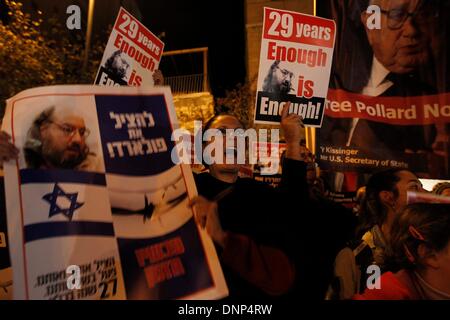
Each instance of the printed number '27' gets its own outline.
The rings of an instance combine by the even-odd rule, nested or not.
[[[273,11],[269,13],[269,19],[274,21],[273,22],[268,31],[268,35],[275,36],[280,36],[287,38],[291,37],[293,32],[293,24],[294,24],[292,15],[288,14],[280,14],[279,12]],[[278,31],[279,27],[280,25],[280,31]]]
[[[105,282],[100,283],[99,286],[102,287],[101,297],[99,298],[104,299],[106,299],[110,297],[110,283],[112,286],[112,291],[111,296],[115,296],[117,291],[117,279],[112,279],[111,281]]]

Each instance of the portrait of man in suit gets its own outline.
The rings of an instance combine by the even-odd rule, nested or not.
[[[437,7],[433,1],[412,0],[373,0],[369,3],[380,6],[381,18],[381,28],[369,29],[368,24],[369,15],[365,10],[361,14],[361,21],[365,28],[368,41],[373,52],[370,76],[361,91],[362,94],[372,96],[416,96],[436,93],[434,89],[421,78],[421,68],[432,66],[432,34],[434,22],[438,16]],[[354,119],[352,126],[353,133],[348,142],[354,144],[367,143],[370,137],[369,144],[373,147],[410,152],[421,152],[430,151],[436,135],[434,126],[391,126],[376,122],[360,122]],[[395,136],[400,139],[390,139]],[[366,139],[360,142],[356,139]],[[373,132],[373,138],[369,134]]]
[[[332,79],[329,87],[373,97],[414,97],[431,95],[448,92],[448,82],[442,72],[448,65],[449,52],[444,45],[448,37],[449,23],[445,8],[449,6],[445,1],[435,0],[382,0],[350,1],[333,0],[322,10],[321,15],[331,17],[337,21],[338,29],[336,46],[333,61]],[[438,128],[436,124],[424,125],[396,125],[383,122],[361,119],[325,117],[318,139],[320,144],[354,148],[379,155],[386,159],[392,159],[416,156],[425,160],[429,156],[435,159],[437,146],[442,146],[439,139],[449,139],[438,132],[448,133],[448,128]],[[379,28],[375,28],[369,23],[373,17],[373,12],[367,10],[370,5],[376,5],[380,11]],[[448,150],[443,150],[447,158],[440,161],[448,161]]]

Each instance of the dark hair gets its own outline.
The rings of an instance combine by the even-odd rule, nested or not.
[[[107,60],[105,64],[105,68],[109,74],[114,75],[121,77],[119,78],[123,78],[127,75],[125,74],[123,74],[113,66],[113,64],[117,56],[121,56],[122,53],[124,53],[120,50],[116,50]]]
[[[39,168],[43,164],[42,153],[42,143],[40,130],[42,125],[50,120],[53,115],[55,110],[55,106],[53,106],[46,109],[39,114],[34,121],[27,134],[27,138],[24,147],[24,154],[27,165],[30,168]]]
[[[438,252],[445,249],[450,240],[450,204],[415,203],[406,206],[395,219],[391,231],[391,238],[392,256],[388,257],[393,265],[400,269],[422,268],[422,265],[418,250],[420,244],[424,244],[427,248]]]
[[[24,154],[26,163],[28,168],[38,169],[42,167],[45,163],[43,152],[43,142],[41,134],[41,129],[43,125],[53,122],[51,121],[55,111],[55,107],[51,106],[43,111],[36,117],[31,126],[27,134],[27,137],[24,146]],[[88,146],[83,149],[83,160],[89,155],[95,156],[95,153],[91,152]],[[68,168],[72,169],[75,165],[70,162],[65,162],[64,164],[60,164],[60,168]]]
[[[205,131],[209,129],[214,122],[216,120],[221,116],[230,116],[235,118],[239,121],[243,128],[245,128],[244,124],[241,121],[238,117],[230,113],[223,112],[215,114],[213,117],[212,117],[205,123],[203,127],[203,131]]]
[[[373,174],[369,179],[366,188],[365,195],[361,204],[359,216],[360,220],[357,235],[360,236],[376,225],[382,225],[385,221],[387,217],[388,209],[378,196],[381,191],[388,191],[393,192],[395,199],[399,196],[398,190],[396,187],[397,182],[400,181],[399,172],[408,170],[404,169],[398,168],[391,168]]]

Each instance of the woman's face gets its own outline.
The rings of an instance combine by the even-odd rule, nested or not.
[[[403,170],[399,172],[398,171],[397,176],[401,179],[397,182],[396,187],[398,191],[398,197],[395,201],[395,207],[396,211],[400,211],[404,207],[407,205],[407,191],[421,192],[425,192],[421,183],[415,174],[407,170]]]
[[[216,178],[222,181],[230,183],[234,183],[237,179],[239,170],[242,165],[237,163],[236,154],[238,149],[231,150],[227,149],[225,135],[223,137],[223,163],[214,163],[209,166],[210,174]],[[243,127],[239,120],[236,117],[228,115],[219,116],[211,125],[210,129],[226,130],[227,129],[243,129]],[[234,152],[234,160],[232,164],[226,164],[225,161],[227,153]],[[234,145],[236,149],[236,140]],[[210,144],[214,142],[210,142]]]

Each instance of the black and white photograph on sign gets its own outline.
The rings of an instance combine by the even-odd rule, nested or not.
[[[130,68],[130,64],[125,57],[122,51],[117,50],[110,56],[106,62],[105,67],[106,72],[113,78],[124,81],[128,84],[129,73],[131,72]]]
[[[418,308],[427,313],[448,314],[449,302],[432,303],[432,308],[423,308],[417,300],[450,300],[450,0],[249,0],[227,1],[189,0],[0,0],[0,313],[21,318],[18,313],[49,315],[46,305],[28,300],[67,300],[64,304],[78,305],[77,300],[142,300],[143,315],[158,319],[204,319],[300,318],[310,306],[317,319],[334,319],[373,312],[374,308],[356,300],[410,300],[394,304],[407,320]],[[108,311],[117,315],[118,308],[131,316],[139,313],[135,303],[112,301],[95,316],[78,306],[50,313],[109,320]],[[325,300],[353,300],[330,303]]]
[[[262,91],[272,93],[283,95],[290,94],[294,89],[293,82],[292,84],[294,73],[290,71],[285,68],[280,67],[280,60],[276,60],[270,67],[268,71],[267,75],[264,79],[263,88],[262,86]]]
[[[276,124],[280,122],[281,116],[281,111],[288,101],[290,102],[289,113],[294,113],[300,115],[305,126],[320,127],[324,111],[332,60],[334,43],[334,21],[285,10],[266,8],[264,10],[264,20],[259,67],[256,100],[255,123],[266,124]]]
[[[164,47],[164,43],[143,24],[135,17],[123,7],[120,7],[115,22],[104,50],[103,55],[94,83],[98,85],[107,86],[132,86],[153,85],[153,74],[158,69]]]

